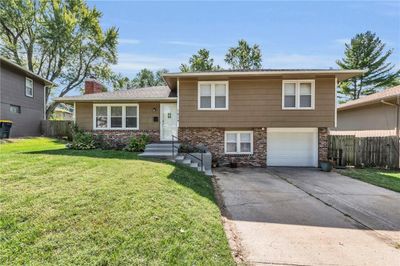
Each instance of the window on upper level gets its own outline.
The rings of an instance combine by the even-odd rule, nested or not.
[[[228,110],[228,93],[229,95],[228,81],[214,81],[210,82],[206,81],[198,81],[198,110]]]
[[[315,103],[315,80],[284,80],[282,88],[282,109],[314,109]]]
[[[25,90],[25,95],[29,97],[33,97],[33,80],[29,78],[26,77]]]

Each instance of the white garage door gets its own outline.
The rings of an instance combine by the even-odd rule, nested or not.
[[[267,166],[305,166],[318,167],[318,128],[267,128]]]

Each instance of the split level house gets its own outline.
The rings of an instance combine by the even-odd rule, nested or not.
[[[362,74],[363,70],[329,70],[311,69],[305,70],[293,69],[277,70],[263,69],[265,70],[237,71],[233,70],[187,73],[168,73],[163,76],[168,85],[162,86],[101,93],[101,86],[95,79],[90,79],[85,82],[85,95],[58,98],[57,101],[74,105],[74,120],[78,126],[97,135],[102,135],[107,142],[125,142],[133,135],[148,133],[154,142],[171,141],[173,136],[177,136],[180,142],[206,147],[220,163],[236,162],[241,166],[308,166],[317,167],[319,160],[326,160],[328,151],[328,128],[336,126],[336,88],[338,82]]]
[[[54,85],[51,81],[45,79],[9,60],[3,57],[0,57],[0,120],[12,120],[11,137],[37,136],[41,135],[40,125],[42,120],[46,119],[46,89]]]

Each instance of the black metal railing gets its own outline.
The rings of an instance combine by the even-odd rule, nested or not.
[[[194,146],[187,142],[180,139],[176,136],[172,135],[172,157],[175,161],[175,152],[176,150],[178,155],[180,146],[177,146],[177,144],[179,144],[184,145],[190,149],[195,151],[201,154],[200,158],[194,155],[189,152],[182,151],[179,153],[182,153],[196,159],[200,161],[201,171],[203,171],[203,154],[207,152],[206,150],[199,147]]]

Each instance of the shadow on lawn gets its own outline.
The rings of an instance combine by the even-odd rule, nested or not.
[[[161,160],[138,157],[138,153],[134,153],[125,151],[109,150],[101,150],[97,149],[89,150],[74,150],[64,148],[66,149],[47,150],[24,152],[26,154],[32,154],[64,156],[71,156],[84,157],[108,159],[120,159],[129,161],[132,160],[142,161],[160,164],[170,165],[174,167],[173,171],[166,177],[179,184],[191,189],[199,195],[208,199],[216,204],[211,178],[188,167],[181,165],[177,165],[172,162]],[[151,163],[148,167],[152,167]]]

